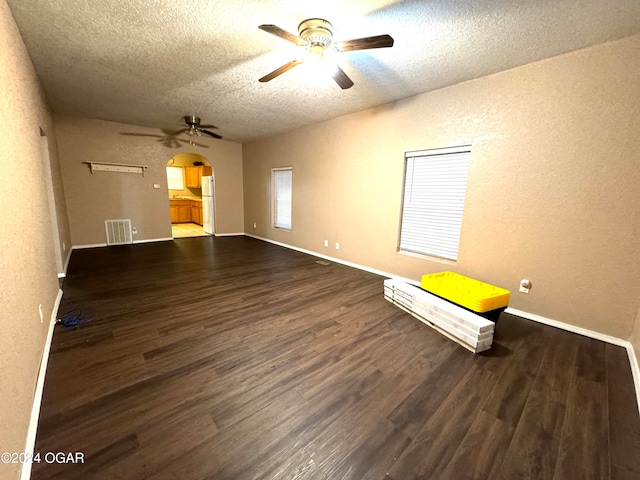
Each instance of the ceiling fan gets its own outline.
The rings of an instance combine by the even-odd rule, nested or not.
[[[259,25],[259,29],[305,48],[308,52],[306,57],[295,59],[259,79],[260,82],[267,82],[308,60],[318,63],[328,60],[325,55],[332,50],[343,52],[378,48],[393,47],[394,41],[390,35],[381,35],[344,41],[334,42],[331,22],[318,18],[311,18],[301,22],[298,27],[299,37],[275,25],[269,24]],[[337,84],[343,89],[347,89],[353,86],[353,82],[337,64],[331,61],[331,75]]]
[[[184,116],[184,120],[186,127],[176,132],[175,135],[183,133],[187,133],[190,137],[190,143],[192,143],[193,138],[197,136],[201,136],[203,133],[207,135],[217,139],[221,139],[221,136],[206,129],[211,128],[218,128],[213,125],[201,125],[201,120],[199,117],[192,115],[187,115],[189,116]]]

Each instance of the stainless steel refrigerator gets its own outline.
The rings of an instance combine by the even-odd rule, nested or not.
[[[215,216],[214,193],[214,180],[213,176],[202,176],[202,202],[203,224],[203,229],[205,233],[211,234],[215,234]]]

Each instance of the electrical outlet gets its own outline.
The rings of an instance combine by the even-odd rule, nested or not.
[[[520,294],[521,293],[529,294],[531,288],[531,284],[530,280],[526,279],[522,279],[520,283],[519,290]]]
[[[324,247],[328,247],[329,245],[329,244],[328,240],[324,240]]]
[[[132,234],[137,234],[138,232],[137,227],[132,227]]]
[[[340,249],[340,245],[337,241],[335,245],[336,250],[339,250]]]
[[[255,221],[253,224],[253,228],[256,229],[257,228],[257,224]]]
[[[63,251],[66,252],[66,244],[64,241],[62,244]]]
[[[41,323],[43,323],[44,319],[43,307],[40,303],[38,307],[40,319]]]
[[[154,189],[160,189],[160,184],[154,183],[153,186]]]

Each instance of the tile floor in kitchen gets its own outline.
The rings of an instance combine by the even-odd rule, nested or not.
[[[195,237],[200,236],[208,236],[209,234],[205,233],[202,226],[194,223],[182,223],[180,224],[172,224],[172,234],[173,238]]]

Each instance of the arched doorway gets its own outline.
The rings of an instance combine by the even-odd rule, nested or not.
[[[173,238],[189,237],[211,235],[215,233],[214,200],[214,177],[213,170],[206,158],[201,155],[193,153],[182,153],[176,155],[167,162],[167,180],[172,231]]]

